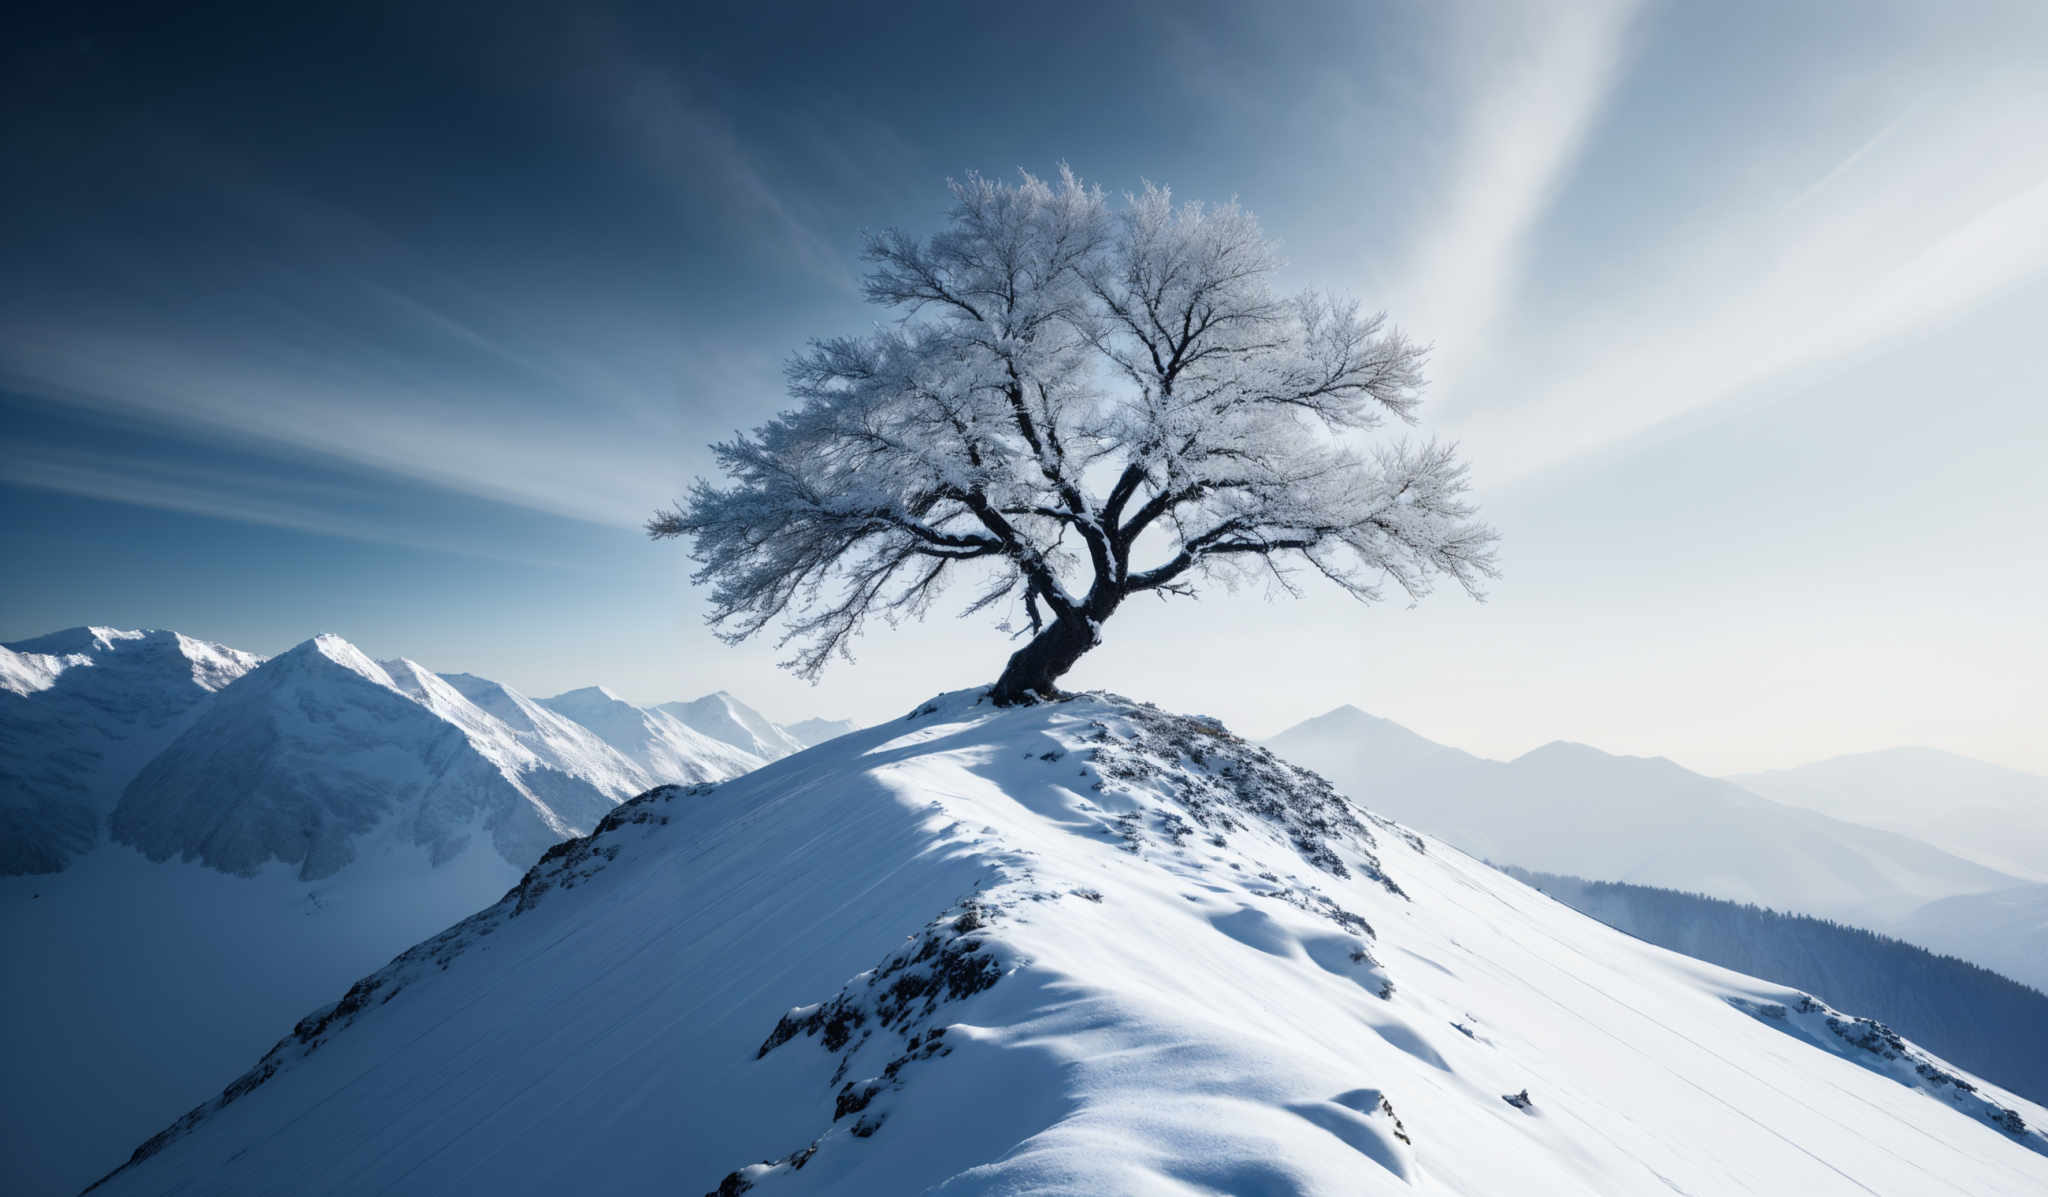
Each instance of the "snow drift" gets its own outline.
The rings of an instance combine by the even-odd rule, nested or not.
[[[1446,846],[1368,814],[1319,780],[1205,722],[1099,696],[1002,713],[962,693],[720,785],[657,788],[606,815],[595,835],[557,845],[496,905],[421,944],[318,1010],[222,1093],[146,1142],[98,1188],[107,1193],[219,1192],[1152,1193],[2039,1193],[2048,1182],[2048,1112],[1956,1071],[1898,1037],[1788,989],[1680,957],[1619,935]]]

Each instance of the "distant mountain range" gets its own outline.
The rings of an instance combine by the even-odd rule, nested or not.
[[[1955,854],[2034,882],[2048,882],[2048,778],[1930,748],[1912,747],[1838,757],[1801,767],[1733,775],[1729,780],[1767,798],[1859,823],[1910,835]]]
[[[0,957],[16,963],[0,981],[0,1048],[11,1074],[0,1100],[0,1151],[38,1182],[9,1190],[74,1189],[91,1178],[78,1150],[114,1150],[193,1102],[332,991],[426,935],[498,899],[551,845],[589,831],[622,801],[661,784],[725,780],[852,728],[822,719],[783,729],[726,693],[641,709],[596,686],[541,700],[472,674],[437,674],[405,658],[378,662],[337,636],[318,636],[270,659],[171,632],[86,627],[0,646]]]
[[[52,872],[99,840],[103,821],[129,780],[197,719],[207,699],[260,664],[259,657],[168,631],[135,632],[101,628],[76,628],[0,647],[0,874]]]
[[[2048,985],[2048,950],[2042,950],[2048,888],[1901,831],[1850,819],[1861,808],[1843,791],[1831,791],[1830,813],[1761,795],[1736,782],[1695,774],[1666,759],[1616,756],[1579,744],[1556,742],[1506,762],[1488,760],[1431,741],[1395,723],[1347,705],[1292,728],[1267,742],[1279,755],[1315,769],[1359,801],[1491,860],[1544,872],[1680,890],[1823,917],[1886,932],[1975,961],[2038,987]],[[1841,776],[1830,764],[1782,774],[1778,792],[1821,790],[1817,779]],[[2007,816],[2032,834],[2048,823],[2048,808],[2010,804]],[[1904,827],[1909,800],[1895,795],[1873,798],[1871,806]]]
[[[1735,775],[1731,780],[1769,798],[1855,822],[1903,833],[2032,882],[1987,892],[1963,894],[1936,900],[1895,921],[1889,929],[1908,939],[1979,963],[2048,990],[2048,778],[1930,748],[1910,747],[1838,757],[1797,768]]]

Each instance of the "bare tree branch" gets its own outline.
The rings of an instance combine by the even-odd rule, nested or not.
[[[1426,351],[1352,303],[1270,290],[1277,259],[1253,217],[1236,205],[1174,204],[1165,189],[1149,186],[1117,206],[1063,169],[1056,180],[956,181],[950,225],[926,241],[893,230],[869,238],[867,298],[902,311],[904,319],[863,336],[815,341],[786,368],[795,409],[714,450],[726,486],[698,482],[684,501],[648,520],[653,538],[690,537],[698,584],[711,586],[711,624],[729,641],[749,638],[780,621],[794,671],[813,678],[871,618],[918,618],[963,568],[980,576],[967,615],[1021,598],[1031,640],[1012,657],[998,694],[1040,692],[1099,639],[1101,625],[1130,594],[1193,595],[1197,577],[1263,574],[1288,594],[1302,565],[1366,603],[1389,581],[1415,597],[1446,575],[1474,596],[1494,573],[1494,535],[1469,505],[1465,469],[1448,445],[1362,447],[1357,439],[1390,417],[1414,423]],[[1142,544],[1157,562],[1136,567]]]

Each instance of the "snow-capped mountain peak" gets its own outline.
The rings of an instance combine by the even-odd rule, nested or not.
[[[171,631],[118,629],[94,626],[73,628],[0,647],[0,874],[54,872],[98,841],[101,825],[125,785],[146,762],[181,733],[216,693],[255,667],[261,658]]]
[[[507,861],[526,860],[563,836],[592,826],[614,801],[587,784],[557,784],[510,732],[427,671],[400,662],[406,684],[338,635],[321,635],[275,657],[227,690],[129,785],[111,821],[115,835],[155,859],[189,858],[228,872],[251,873],[272,859],[296,866],[308,880],[330,876],[370,848],[418,846],[437,862],[454,858],[477,831],[485,831]]]
[[[320,657],[388,687],[396,688],[396,684],[385,668],[344,638],[332,633],[321,633],[280,655],[280,659]]]
[[[671,714],[699,732],[724,742],[762,760],[775,760],[803,750],[806,744],[753,709],[724,691],[717,691],[692,701],[667,703],[653,709]]]
[[[599,685],[569,691],[541,701],[543,706],[583,726],[659,782],[690,783],[721,780],[758,768],[764,758],[699,730],[666,708],[639,708]]]

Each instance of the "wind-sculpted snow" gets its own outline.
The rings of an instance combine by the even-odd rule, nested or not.
[[[1871,1052],[1821,1024],[1825,1044],[1742,1010],[1797,1003],[1796,991],[1688,960],[1614,933],[1457,852],[1365,814],[1319,781],[1209,723],[1102,696],[998,711],[963,692],[709,789],[660,789],[620,807],[589,837],[558,846],[494,907],[417,947],[313,1014],[229,1090],[148,1143],[103,1185],[111,1193],[597,1192],[1278,1194],[2038,1193],[2048,1178],[2032,1129],[2048,1115],[1899,1041],[1899,1067],[1940,1071],[1915,1089],[1858,1058]],[[2027,1124],[2016,1131],[1945,1095],[1963,1085]]]
[[[192,721],[207,698],[256,666],[259,658],[173,632],[81,627],[0,647],[0,875],[54,872],[98,841],[101,824],[130,778]]]

